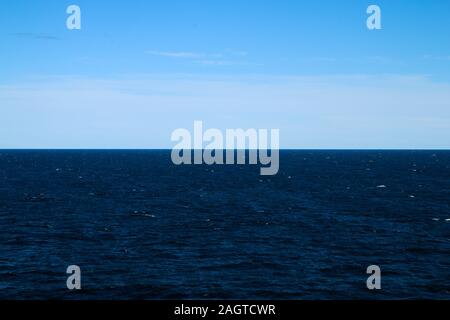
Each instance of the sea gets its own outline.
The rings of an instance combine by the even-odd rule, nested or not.
[[[450,151],[281,150],[280,169],[276,176],[260,176],[260,165],[173,165],[168,150],[0,150],[0,299],[119,299],[301,299],[310,300],[349,299],[450,299]],[[69,290],[67,268],[74,265],[80,268],[81,290]],[[379,266],[381,289],[368,290],[368,266]]]

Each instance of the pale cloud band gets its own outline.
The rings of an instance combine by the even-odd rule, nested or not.
[[[145,53],[154,56],[166,58],[181,59],[186,59],[196,64],[208,66],[226,66],[244,64],[242,58],[246,57],[249,54],[245,51],[240,51],[228,49],[221,53],[207,53],[184,51],[167,51],[149,50]]]
[[[450,148],[450,84],[438,83],[422,76],[377,75],[356,75],[295,77],[254,75],[234,77],[219,76],[169,75],[132,75],[111,80],[76,77],[40,77],[14,85],[0,85],[0,137],[0,148],[171,148],[170,135],[175,128],[188,127],[197,119],[202,119],[207,126],[218,128],[279,128],[282,133],[280,148]]]

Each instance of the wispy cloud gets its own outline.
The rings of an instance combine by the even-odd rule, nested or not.
[[[304,63],[320,63],[318,64],[325,63],[323,64],[340,62],[351,63],[360,63],[381,64],[388,64],[399,63],[393,59],[389,57],[383,56],[373,56],[359,57],[357,58],[353,57],[339,58],[327,56],[319,57],[310,57],[299,60]]]
[[[177,59],[184,59],[188,60],[193,63],[208,66],[227,66],[231,65],[242,64],[242,59],[248,55],[248,52],[236,50],[228,49],[222,53],[206,53],[202,52],[182,51],[164,51],[152,50],[146,51],[146,53],[155,56]]]
[[[327,63],[336,62],[337,60],[336,58],[330,57],[310,57],[312,58],[307,58],[301,59],[302,62],[309,63]]]
[[[366,60],[368,63],[381,64],[391,64],[396,62],[391,58],[383,56],[368,56],[366,59]]]
[[[442,61],[450,61],[450,55],[444,56],[446,55],[434,55],[428,54],[423,56],[423,59],[427,60]]]
[[[247,51],[235,50],[231,49],[227,49],[227,52],[228,54],[233,56],[244,57],[248,55],[248,52]]]
[[[30,39],[45,40],[59,40],[59,38],[53,35],[46,34],[42,33],[26,32],[19,32],[17,33],[10,33],[11,36]]]
[[[0,138],[0,147],[85,148],[171,148],[170,135],[175,128],[190,128],[194,120],[202,119],[208,127],[225,128],[280,128],[283,148],[449,148],[450,134],[450,84],[434,82],[429,78],[419,75],[349,75],[322,76],[226,75],[209,76],[187,75],[130,75],[116,78],[96,79],[81,77],[43,77],[6,85],[0,85]]]
[[[184,51],[160,51],[150,50],[145,53],[155,56],[170,58],[186,58],[190,59],[201,58],[205,57],[205,54],[201,53],[190,52]]]
[[[238,63],[234,61],[216,60],[196,60],[195,63],[203,65],[218,66],[236,65]]]

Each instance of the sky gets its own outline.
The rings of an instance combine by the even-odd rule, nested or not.
[[[194,120],[202,120],[205,128],[244,128],[280,129],[281,148],[334,149],[437,149],[450,148],[450,1],[434,0],[385,1],[341,0],[302,1],[298,0],[172,0],[156,1],[16,0],[0,4],[0,148],[171,148],[174,144],[170,139],[171,133],[178,128],[193,129]],[[381,9],[382,30],[370,30],[366,27],[367,7],[376,3]],[[81,8],[81,30],[70,30],[66,28],[67,7],[73,3]]]

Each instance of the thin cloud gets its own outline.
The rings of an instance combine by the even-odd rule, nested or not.
[[[127,75],[107,79],[69,76],[42,77],[0,86],[0,99],[3,103],[0,121],[0,147],[43,148],[171,148],[170,134],[176,128],[191,126],[198,116],[211,128],[279,128],[283,135],[282,148],[345,148],[349,149],[366,148],[449,148],[450,118],[450,84],[435,82],[423,75],[357,75],[305,76],[245,75],[150,75]],[[18,124],[24,129],[16,135]]]
[[[30,39],[45,40],[57,40],[61,39],[53,35],[46,34],[40,33],[24,32],[21,32],[17,33],[12,33],[9,35],[17,37]]]
[[[248,52],[247,51],[243,51],[228,49],[227,52],[228,53],[231,55],[240,57],[244,57],[248,55]]]
[[[428,54],[423,56],[423,59],[427,60],[440,61],[450,61],[450,55],[448,56],[444,56],[432,55]]]
[[[159,56],[171,58],[201,58],[205,56],[204,54],[191,52],[174,52],[156,51],[151,50],[146,52],[148,53],[148,54],[156,56]]]
[[[385,64],[389,64],[397,62],[388,57],[378,56],[369,56],[361,58],[340,58],[340,59],[333,57],[329,57],[325,56],[321,57],[317,57],[312,57],[300,59],[301,62],[306,63],[335,63],[340,61],[344,62],[359,63],[366,63]]]
[[[329,63],[336,62],[337,60],[336,58],[332,57],[311,57],[313,58],[309,58],[301,59],[302,62],[309,63]]]
[[[215,60],[196,60],[195,63],[204,65],[217,66],[223,66],[232,65],[236,65],[237,63],[233,61]]]
[[[164,51],[150,50],[145,52],[151,55],[156,56],[175,59],[183,59],[191,61],[192,63],[199,64],[207,66],[224,66],[242,64],[242,58],[247,56],[249,54],[245,51],[240,51],[228,49],[223,53],[203,53],[187,51]]]

